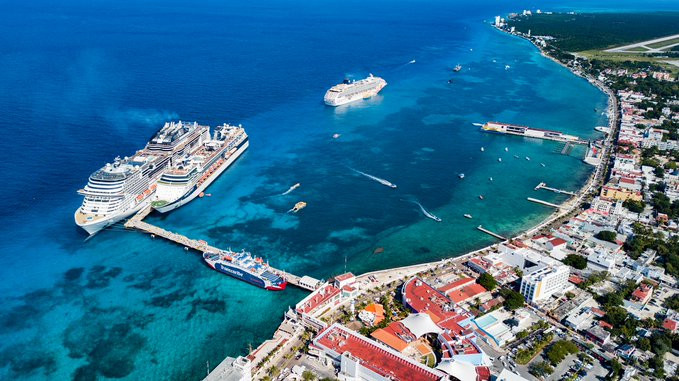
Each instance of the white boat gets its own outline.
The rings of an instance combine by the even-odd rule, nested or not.
[[[498,158],[498,162],[502,162],[502,158]]]
[[[464,214],[464,216],[465,218],[472,219],[472,215],[468,214]]]
[[[530,161],[530,157],[526,156],[525,159],[528,161]]]
[[[484,147],[481,147],[480,150],[482,152],[486,151],[485,150]]]
[[[508,152],[509,151],[508,147],[506,147],[504,148],[505,152]]]
[[[341,83],[330,88],[326,93],[324,97],[325,104],[332,106],[338,106],[363,99],[372,97],[378,94],[387,84],[385,80],[379,77],[376,77],[371,74],[367,78],[357,81],[350,81],[346,79]]]
[[[489,177],[489,181],[493,182],[491,181],[493,181],[493,177]]]
[[[457,176],[461,179],[464,179],[465,176],[464,173],[461,173]]]

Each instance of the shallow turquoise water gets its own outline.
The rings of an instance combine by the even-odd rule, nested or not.
[[[142,6],[66,3],[59,10],[24,4],[2,13],[2,56],[0,107],[4,115],[2,148],[9,163],[9,179],[0,190],[4,202],[0,215],[6,238],[0,242],[0,292],[0,379],[90,379],[97,377],[140,379],[196,379],[203,375],[207,361],[216,365],[224,356],[242,354],[271,335],[287,306],[294,305],[305,293],[292,287],[281,293],[266,292],[207,269],[198,256],[166,242],[115,227],[87,241],[71,220],[80,200],[74,190],[83,186],[89,173],[118,154],[127,154],[138,148],[169,117],[213,124],[225,122],[243,123],[251,137],[251,149],[208,189],[211,194],[167,215],[148,217],[150,222],[221,247],[245,248],[286,270],[324,279],[345,269],[359,272],[432,260],[461,253],[494,242],[474,228],[479,224],[506,235],[531,227],[552,211],[524,200],[528,195],[559,203],[565,197],[532,190],[541,181],[560,188],[576,190],[592,170],[581,161],[582,150],[560,156],[558,144],[485,134],[471,123],[498,120],[560,130],[587,138],[598,136],[592,127],[605,124],[606,97],[586,82],[541,56],[529,43],[495,31],[482,21],[510,9],[498,9],[494,2],[473,7],[462,4],[399,2],[395,3],[323,2],[313,5],[296,2],[185,5],[180,1]],[[379,97],[335,110],[321,104],[323,91],[346,75],[357,78],[372,72],[390,82]],[[399,185],[395,191],[355,174],[349,166],[387,179]],[[424,217],[412,200],[444,219],[440,224]],[[284,212],[301,199],[309,206],[294,216]],[[278,196],[297,181],[303,185],[287,196]],[[449,70],[459,63],[465,68],[456,75]],[[380,256],[371,254],[375,247],[386,248]]]

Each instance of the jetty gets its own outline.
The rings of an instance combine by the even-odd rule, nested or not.
[[[548,187],[546,183],[545,182],[541,182],[533,189],[536,190],[536,191],[542,189],[554,192],[560,194],[566,194],[572,196],[576,196],[576,193],[569,191],[559,189],[551,187]]]
[[[542,200],[530,197],[528,197],[527,200],[536,203],[541,204],[547,206],[553,207],[558,209],[562,207],[561,206],[557,204],[552,203]]]
[[[130,218],[123,226],[128,229],[134,229],[149,234],[153,237],[159,237],[183,246],[188,249],[192,249],[199,252],[208,252],[221,253],[225,251],[210,245],[204,240],[192,239],[178,233],[172,232],[167,230],[143,221],[143,220],[152,210],[151,206],[149,205]],[[308,276],[299,276],[273,267],[269,265],[269,269],[286,280],[289,284],[308,291],[314,291],[316,286],[322,283]]]
[[[507,238],[502,236],[487,229],[483,228],[482,224],[481,226],[480,224],[478,227],[477,225],[477,229],[485,233],[503,241],[506,241],[507,239]]]
[[[565,134],[560,131],[534,128],[530,127],[490,121],[482,125],[482,131],[493,133],[505,134],[552,141],[567,143],[564,148],[569,147],[573,144],[585,145],[589,144],[589,141],[581,139],[577,136]]]

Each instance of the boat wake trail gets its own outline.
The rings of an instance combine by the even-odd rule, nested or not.
[[[426,217],[431,219],[437,222],[442,222],[442,219],[438,217],[424,208],[418,201],[414,200],[403,200],[402,198],[402,201],[410,202],[415,204],[419,207],[421,211]]]
[[[292,186],[286,191],[280,194],[282,196],[286,195],[290,193],[294,190],[300,186],[300,183],[297,183]]]
[[[378,182],[383,185],[387,186],[391,188],[396,188],[398,187],[394,184],[385,179],[380,178],[366,173],[355,169],[350,167],[348,168],[351,169],[351,170],[374,181]]]

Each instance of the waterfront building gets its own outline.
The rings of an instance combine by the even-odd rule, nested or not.
[[[558,292],[563,292],[566,288],[570,271],[568,266],[562,265],[553,266],[547,265],[540,265],[526,271],[521,282],[520,291],[529,303],[534,303],[545,299]]]
[[[226,357],[214,370],[213,369],[203,381],[248,381],[252,380],[251,372],[252,364],[250,360],[244,357],[240,356],[236,358]]]
[[[339,379],[362,381],[410,380],[435,381],[447,379],[447,374],[439,370],[430,368],[403,355],[399,352],[389,347],[360,335],[338,323],[335,323],[314,338],[312,345],[322,353],[320,360],[339,369]]]

